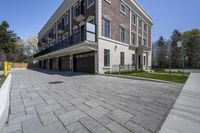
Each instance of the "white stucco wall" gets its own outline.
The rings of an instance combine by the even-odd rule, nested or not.
[[[111,70],[113,65],[119,65],[120,63],[120,52],[124,52],[125,56],[125,65],[132,64],[132,54],[135,54],[135,51],[129,49],[129,45],[125,44],[120,44],[112,41],[108,41],[103,39],[99,39],[99,53],[98,51],[99,57],[99,73],[101,74],[105,72]],[[110,50],[110,65],[110,69],[107,67],[104,67],[104,49],[106,49]]]

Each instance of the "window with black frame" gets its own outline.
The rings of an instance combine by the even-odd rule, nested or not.
[[[125,40],[125,29],[121,27],[120,28],[120,42],[123,42],[124,44]]]
[[[109,38],[110,38],[110,21],[106,19],[104,19],[104,23],[103,32],[103,36]]]
[[[110,65],[110,50],[106,49],[104,49],[104,65],[105,67],[109,67]]]
[[[120,55],[120,65],[122,66],[126,65],[125,64],[124,60],[125,62],[124,52],[121,52]]]
[[[135,58],[135,54],[132,54],[132,66],[135,66],[136,65]]]

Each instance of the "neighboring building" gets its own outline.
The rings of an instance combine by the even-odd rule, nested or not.
[[[39,33],[39,48],[40,52],[34,55],[35,60],[38,60],[38,66],[41,68],[76,72],[97,73],[103,73],[112,70],[114,66],[136,66],[137,69],[147,70],[151,68],[151,33],[152,21],[150,17],[140,6],[135,0],[65,0],[45,25]]]

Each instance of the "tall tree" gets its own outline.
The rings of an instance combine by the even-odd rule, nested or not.
[[[193,68],[200,68],[200,30],[196,29],[192,29],[194,30],[184,32],[183,35],[184,44],[186,60],[186,67]]]
[[[3,21],[0,25],[0,56],[4,59],[2,60],[8,59],[6,60],[11,60],[13,59],[13,55],[15,52],[16,45],[17,39],[18,39],[16,35],[13,31],[9,30],[9,24],[5,21]]]
[[[174,30],[171,37],[171,54],[172,60],[171,58],[172,63],[172,67],[175,68],[180,67],[181,50],[182,49],[177,46],[177,42],[182,40],[182,38],[181,34],[178,30]]]
[[[32,46],[33,50],[33,53],[36,53],[38,50],[38,38],[36,36],[32,36],[27,39],[27,43]]]
[[[166,42],[163,37],[162,35],[157,42],[155,43],[157,43],[156,52],[156,60],[158,67],[163,68],[166,66],[166,61],[167,51]]]

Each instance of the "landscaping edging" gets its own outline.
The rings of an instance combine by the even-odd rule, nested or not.
[[[104,74],[104,76],[109,76],[121,78],[133,79],[140,80],[149,81],[163,83],[176,84],[180,84],[182,83],[178,83],[167,81],[154,79],[146,78],[133,76],[121,75],[108,74]]]
[[[0,131],[1,131],[3,127],[7,120],[9,111],[9,103],[10,97],[9,99],[10,94],[11,82],[12,76],[10,73],[4,82],[0,89]]]
[[[199,133],[200,131],[200,83],[199,81],[200,77],[200,73],[191,73],[179,96],[176,101],[173,107],[167,117],[164,123],[161,128],[161,129],[159,133]]]

